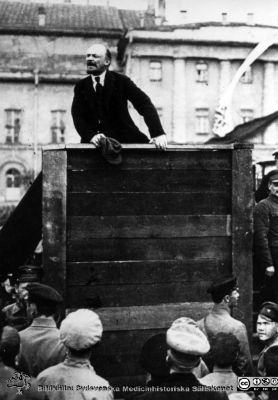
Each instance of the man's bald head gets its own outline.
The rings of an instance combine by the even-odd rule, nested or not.
[[[99,75],[109,68],[109,66],[111,62],[111,53],[109,49],[105,46],[101,44],[94,44],[87,49],[86,57],[87,67],[87,72],[88,74]]]

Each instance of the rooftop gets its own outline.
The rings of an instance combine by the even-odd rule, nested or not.
[[[68,4],[57,4],[29,3],[0,1],[0,29],[2,30],[47,32],[64,31],[84,32],[89,33],[93,31],[106,30],[112,30],[121,32],[125,29],[118,9],[114,7],[94,6],[89,5],[87,6]],[[39,13],[45,15],[39,24]],[[128,24],[132,16],[132,12],[130,18],[125,18]]]

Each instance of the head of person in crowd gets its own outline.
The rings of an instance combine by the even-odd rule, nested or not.
[[[26,288],[29,283],[40,282],[42,278],[43,273],[43,269],[41,267],[32,265],[24,265],[19,267],[17,271],[15,276],[16,278],[16,291],[20,299],[25,300],[27,299],[28,295]]]
[[[147,377],[147,383],[151,385],[161,384],[169,374],[169,368],[166,362],[167,351],[168,347],[166,341],[166,333],[160,333],[153,336],[146,341],[143,346],[141,351],[140,358],[140,363],[143,368],[147,371],[150,376],[151,377]]]
[[[201,363],[201,357],[208,353],[210,346],[207,338],[197,325],[194,320],[186,317],[182,317],[174,321],[171,326],[167,331],[166,336],[166,341],[169,347],[167,354],[167,362],[170,369],[170,373],[176,372],[179,373],[189,373]]]
[[[1,274],[0,277],[0,309],[4,308],[4,307],[13,302],[13,300],[15,297],[15,291],[13,279],[13,275],[9,273],[10,274]]]
[[[265,368],[266,376],[273,376],[277,377],[278,375],[278,345],[274,346],[271,346],[264,354],[264,364]]]
[[[62,322],[60,328],[60,338],[68,350],[70,358],[80,358],[89,360],[91,356],[93,347],[101,340],[103,328],[100,318],[95,312],[87,309],[80,309],[69,314]]]
[[[240,350],[240,346],[239,341],[232,333],[227,333],[221,332],[211,337],[210,343],[211,347],[210,352],[212,362],[215,367],[219,367],[223,369],[231,368],[235,362],[238,356]]]
[[[4,289],[7,294],[12,295],[13,292],[14,282],[13,274],[9,273],[8,274],[2,275],[1,278],[1,285]]]
[[[264,302],[260,308],[258,315],[256,327],[258,335],[260,340],[264,342],[272,341],[274,339],[278,336],[278,304],[271,302]]]
[[[18,354],[20,346],[20,338],[18,333],[17,330],[10,326],[3,326],[3,324],[0,328],[0,361],[1,361],[7,366],[14,368],[15,366],[15,359],[17,354]]]
[[[57,307],[62,303],[63,299],[61,295],[53,288],[50,286],[36,282],[31,283],[27,283],[26,290],[28,294],[27,299],[27,311],[28,315],[34,318],[42,316],[49,317],[54,317],[57,311]]]
[[[224,278],[220,280],[215,282],[207,289],[207,293],[209,293],[214,303],[218,304],[222,303],[227,305],[231,309],[238,305],[238,301],[240,296],[236,277],[232,276],[233,277]]]
[[[278,197],[278,169],[276,169],[272,171],[269,173],[268,185],[268,188],[270,192],[270,194],[276,196],[274,197]]]
[[[111,53],[109,49],[105,46],[102,44],[94,44],[88,48],[86,53],[87,73],[95,76],[99,76],[109,68],[111,61]]]

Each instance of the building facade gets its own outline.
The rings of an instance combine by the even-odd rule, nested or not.
[[[48,144],[79,143],[80,139],[74,128],[71,116],[71,107],[74,84],[86,75],[86,64],[85,59],[86,49],[94,42],[106,43],[111,50],[113,58],[112,69],[117,69],[117,44],[124,31],[123,25],[118,10],[112,7],[74,6],[52,4],[41,7],[34,3],[22,3],[0,2],[0,90],[2,94],[0,98],[0,203],[9,205],[18,202],[41,168],[41,147]]]
[[[204,143],[213,136],[212,129],[215,111],[223,94],[242,63],[261,40],[271,35],[277,35],[278,29],[274,27],[256,26],[249,26],[245,24],[234,24],[208,23],[204,24],[189,24],[182,26],[158,26],[152,29],[138,29],[130,31],[127,35],[126,56],[126,69],[133,79],[148,92],[158,109],[171,142],[180,143]],[[236,86],[232,97],[231,114],[234,126],[271,113],[277,109],[278,96],[275,88],[278,78],[278,39],[266,50],[245,72]],[[275,123],[260,136],[253,137],[250,141],[261,147],[269,148],[268,153],[278,145],[277,127]],[[143,122],[139,118],[138,122],[143,129]]]
[[[232,100],[232,118],[234,126],[277,110],[278,56],[278,28],[273,26],[256,25],[250,16],[245,23],[230,23],[224,13],[220,22],[185,23],[181,18],[179,25],[172,25],[165,15],[166,0],[148,0],[146,11],[122,10],[108,6],[92,6],[90,1],[83,5],[48,2],[43,5],[30,1],[20,2],[0,0],[0,89],[3,94],[0,99],[0,204],[14,205],[18,202],[40,169],[41,161],[41,146],[54,143],[79,143],[79,137],[74,128],[70,112],[74,85],[80,79],[86,75],[85,52],[92,42],[106,43],[112,51],[113,59],[112,69],[126,73],[150,96],[157,109],[170,143],[204,143],[211,138],[214,115],[222,94],[241,64],[256,45],[266,37],[274,36],[273,43],[246,71],[236,86]],[[254,162],[271,158],[271,154],[278,145],[277,124],[273,123],[264,133],[247,140],[255,143]],[[147,128],[139,115],[130,107],[130,112],[140,128],[147,133]]]

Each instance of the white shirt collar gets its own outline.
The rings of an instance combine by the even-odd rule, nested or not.
[[[97,83],[95,79],[97,77],[101,78],[100,79],[100,83],[103,87],[104,85],[105,78],[106,74],[106,72],[105,70],[102,74],[95,76],[93,74],[91,75],[94,88],[95,89]]]

